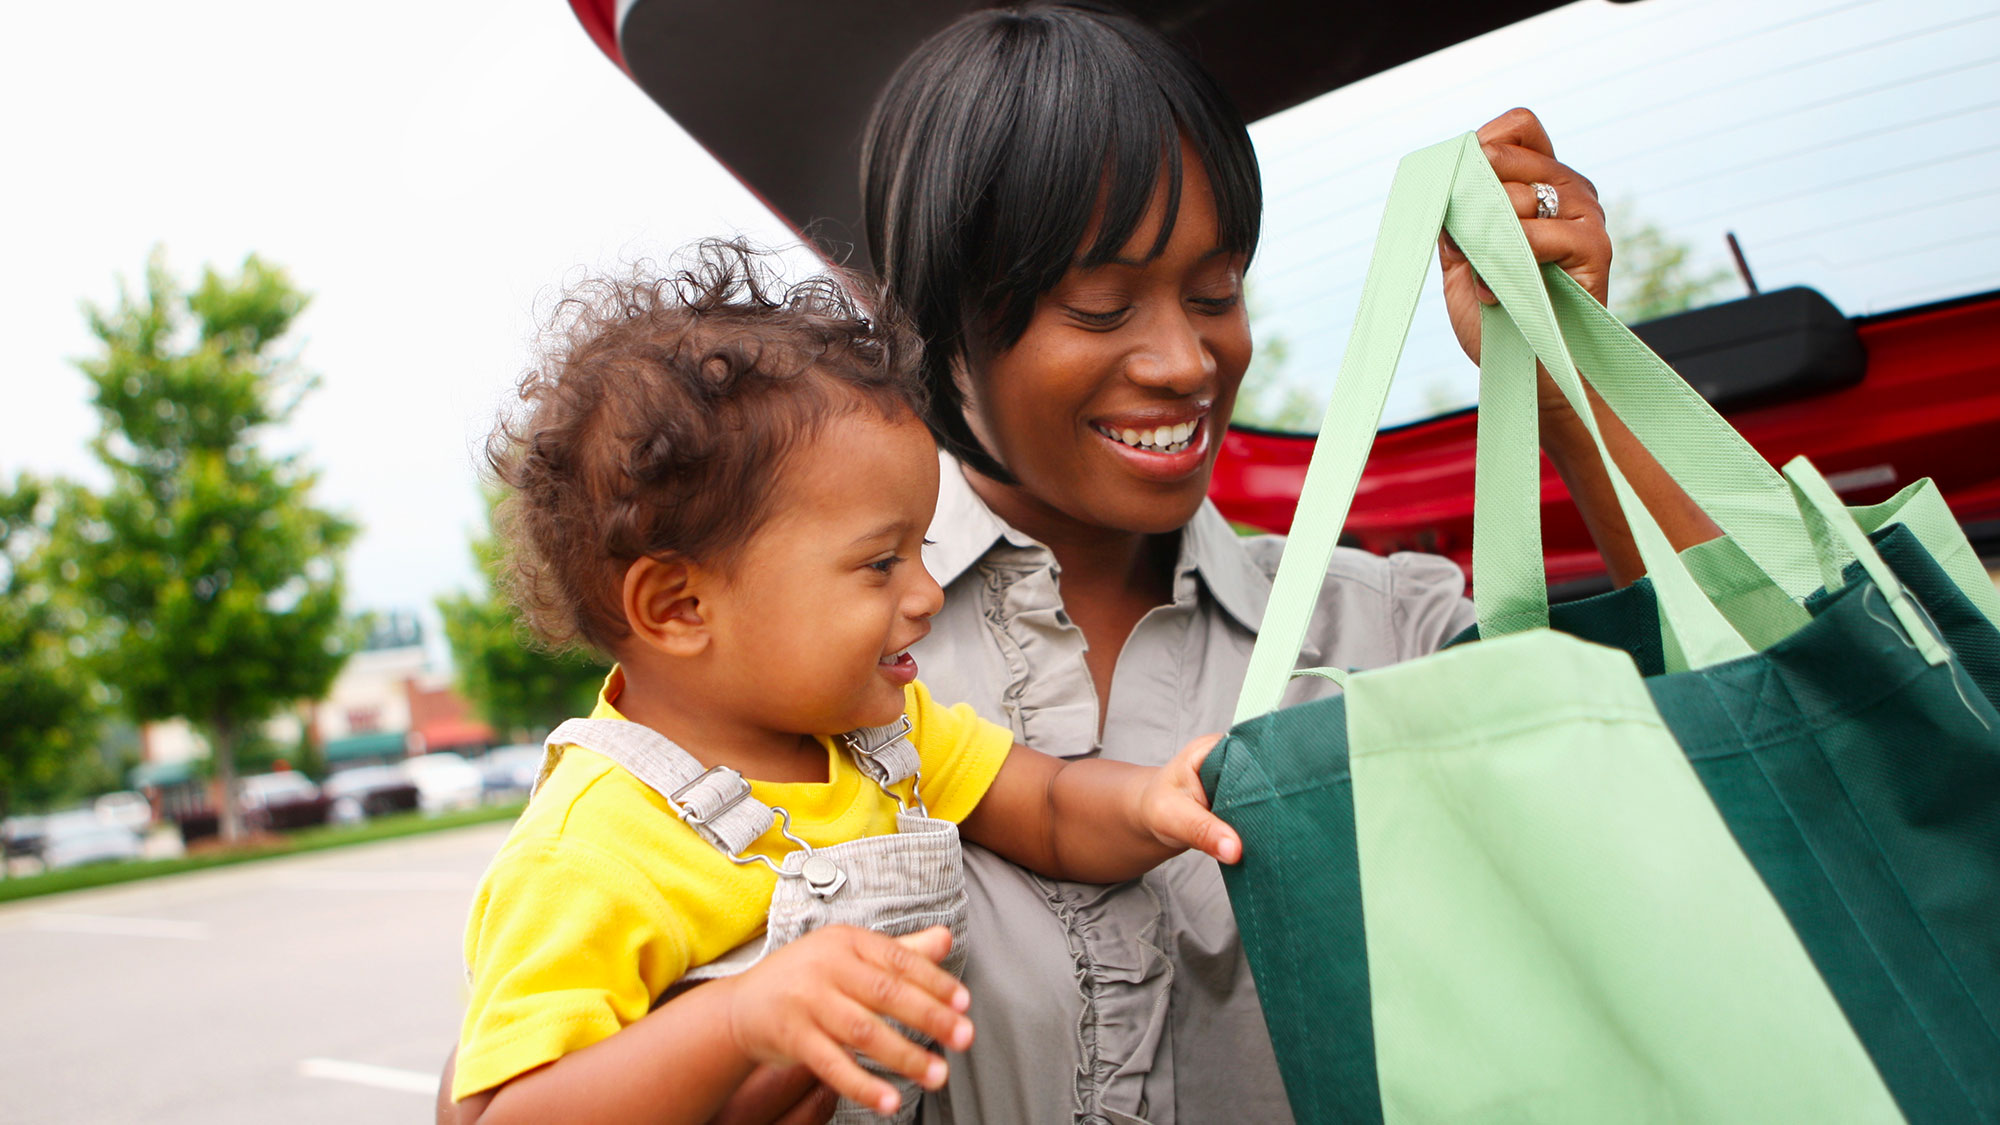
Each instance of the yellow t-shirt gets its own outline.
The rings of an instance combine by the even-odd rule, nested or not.
[[[735,865],[680,820],[662,797],[605,756],[570,746],[523,813],[482,879],[467,926],[463,950],[471,981],[471,999],[462,1029],[452,1096],[458,1100],[606,1038],[645,1015],[656,997],[693,967],[713,960],[762,933],[777,876],[761,864]],[[906,710],[921,763],[921,795],[932,817],[959,822],[980,802],[1013,745],[1010,731],[978,718],[966,704],[948,707],[935,702],[920,682],[906,688]],[[894,832],[897,802],[859,772],[848,756],[826,738],[827,783],[750,782],[755,798],[790,811],[794,833],[817,847]],[[794,849],[774,828],[750,848],[777,859]],[[622,719],[612,704],[619,678],[615,670],[591,717]]]

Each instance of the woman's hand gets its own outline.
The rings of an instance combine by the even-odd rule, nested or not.
[[[891,1085],[861,1068],[852,1055],[857,1051],[928,1089],[938,1089],[947,1077],[945,1060],[907,1040],[882,1020],[885,1015],[957,1051],[970,1045],[974,1028],[964,1014],[970,997],[962,984],[938,965],[951,947],[950,932],[939,926],[897,939],[854,927],[835,926],[805,934],[736,977],[716,983],[731,990],[728,1026],[737,1049],[757,1063],[778,1066],[801,1063],[839,1094],[886,1115],[895,1111],[900,1097]]]
[[[1555,159],[1549,138],[1533,112],[1516,107],[1478,130],[1482,149],[1507,192],[1537,262],[1555,262],[1600,303],[1606,302],[1612,247],[1595,187],[1588,179]],[[1572,406],[1538,362],[1537,367],[1540,442],[1574,500],[1616,586],[1624,586],[1646,572],[1595,443]],[[1586,384],[1586,393],[1613,458],[1677,551],[1718,536],[1721,531],[1660,465],[1594,390]],[[1444,290],[1452,326],[1466,354],[1477,362],[1480,352],[1480,306],[1498,302],[1448,235],[1439,240]],[[1537,218],[1536,182],[1549,185],[1558,194],[1555,218]]]
[[[1601,303],[1606,301],[1612,246],[1594,185],[1588,179],[1555,159],[1551,142],[1535,114],[1518,107],[1489,122],[1477,132],[1484,152],[1510,197],[1537,262],[1555,262]],[[1453,330],[1466,354],[1477,362],[1480,352],[1480,305],[1497,302],[1448,235],[1439,240],[1443,285]],[[1555,189],[1558,201],[1556,218],[1536,218],[1538,202],[1533,185],[1539,181]],[[1560,396],[1544,377],[1541,399],[1545,407],[1560,404]]]
[[[1193,740],[1147,780],[1138,797],[1138,818],[1141,828],[1163,844],[1177,848],[1195,848],[1224,863],[1234,863],[1242,856],[1242,843],[1235,832],[1209,810],[1206,794],[1199,777],[1200,766],[1222,736],[1206,735]]]

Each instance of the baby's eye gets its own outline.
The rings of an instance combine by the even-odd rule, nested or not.
[[[906,561],[902,556],[890,556],[867,563],[868,568],[886,575],[892,572],[896,565]]]

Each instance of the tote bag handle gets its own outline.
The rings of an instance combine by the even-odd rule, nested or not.
[[[1474,133],[1412,153],[1400,162],[1384,214],[1353,330],[1309,469],[1235,715],[1237,723],[1273,709],[1280,701],[1373,439],[1441,228],[1449,230],[1503,305],[1482,311],[1482,378],[1499,381],[1539,354],[1595,441],[1660,599],[1663,624],[1674,663],[1699,667],[1749,654],[1750,648],[1705,597],[1610,458],[1549,304],[1543,281],[1503,189],[1487,164]],[[1480,460],[1475,505],[1488,504],[1487,534],[1508,528],[1497,549],[1475,544],[1475,597],[1483,619],[1519,624],[1523,611],[1534,620],[1534,601],[1521,593],[1529,576],[1541,572],[1538,503],[1520,517],[1495,519],[1492,505],[1514,509],[1532,495],[1539,472],[1519,455],[1522,420],[1533,426],[1531,376],[1482,405]],[[1494,551],[1517,561],[1491,576],[1500,580],[1491,595],[1477,559]],[[1486,440],[1490,425],[1501,426],[1498,442]]]

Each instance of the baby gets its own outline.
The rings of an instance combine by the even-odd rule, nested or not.
[[[944,597],[919,558],[937,499],[939,460],[922,422],[912,339],[884,318],[864,319],[834,279],[819,279],[774,298],[753,256],[739,245],[709,243],[694,268],[657,283],[599,282],[565,300],[566,338],[519,388],[524,407],[495,431],[487,453],[502,485],[511,595],[537,631],[554,644],[580,642],[616,660],[594,712],[553,732],[536,792],[479,886],[463,945],[472,987],[452,1084],[461,1119],[707,1121],[759,1064],[803,1064],[844,1098],[835,1117],[914,1116],[917,1088],[938,1089],[948,1069],[929,1044],[962,1051],[971,1041],[968,993],[952,973],[965,954],[960,834],[1028,868],[1062,880],[1128,881],[1189,846],[1234,863],[1241,843],[1207,808],[1196,770],[1215,739],[1197,739],[1159,770],[1097,759],[1058,760],[1014,743],[1009,731],[930,697],[909,654]]]

